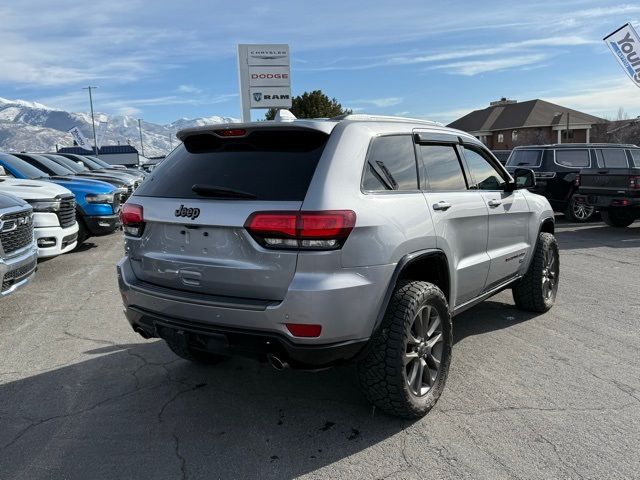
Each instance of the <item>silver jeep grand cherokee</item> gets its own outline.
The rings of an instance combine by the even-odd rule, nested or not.
[[[157,167],[122,208],[126,255],[118,265],[118,278],[128,320],[142,337],[162,337],[176,354],[191,361],[215,363],[235,353],[265,357],[277,368],[321,368],[350,360],[357,361],[362,387],[368,399],[386,412],[405,417],[423,416],[436,402],[444,387],[451,359],[453,316],[509,287],[519,308],[542,313],[553,306],[558,285],[559,261],[552,210],[547,200],[526,190],[535,183],[531,170],[516,170],[514,179],[474,136],[421,120],[361,115],[351,115],[327,120],[301,120],[220,125],[183,130],[177,135],[184,143]]]

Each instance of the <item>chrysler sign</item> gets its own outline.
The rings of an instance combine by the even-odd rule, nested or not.
[[[250,108],[291,108],[291,87],[289,46],[284,44],[264,45],[250,45],[240,44],[238,48],[238,70],[243,121],[250,121]]]

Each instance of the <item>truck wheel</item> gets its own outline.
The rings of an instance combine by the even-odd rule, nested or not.
[[[430,283],[419,281],[400,282],[393,294],[381,325],[372,339],[365,357],[358,364],[358,374],[363,393],[370,402],[387,413],[406,418],[423,417],[436,403],[444,388],[451,360],[452,338],[451,318],[446,298],[438,287]]]
[[[539,234],[537,243],[533,258],[527,272],[517,285],[512,288],[513,297],[517,307],[523,310],[535,312],[546,312],[554,305],[559,281],[559,252],[556,240],[552,234],[543,232]]]
[[[595,212],[595,207],[582,203],[575,202],[575,196],[572,196],[566,208],[564,213],[567,218],[573,222],[579,223],[583,223],[591,220]]]
[[[187,345],[177,342],[165,341],[169,347],[175,354],[184,359],[192,362],[209,365],[213,365],[221,362],[229,358],[225,356],[198,350],[191,348]]]
[[[87,228],[85,225],[83,220],[79,219],[77,221],[79,229],[78,228],[77,244],[76,248],[78,247],[89,238],[89,233]]]
[[[622,209],[618,209],[612,208],[613,209],[602,210],[601,215],[604,222],[609,226],[622,228],[627,227],[633,223],[635,219],[634,215],[627,211]]]

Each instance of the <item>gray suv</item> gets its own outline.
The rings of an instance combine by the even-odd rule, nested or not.
[[[519,308],[543,313],[554,304],[558,284],[559,264],[552,209],[546,199],[527,191],[536,184],[531,170],[515,170],[513,178],[484,146],[471,135],[420,120],[360,115],[352,115],[326,120],[297,120],[209,126],[183,130],[177,135],[184,143],[156,168],[121,209],[126,255],[118,264],[118,279],[128,321],[143,338],[162,337],[177,355],[195,362],[215,363],[235,353],[267,358],[274,367],[316,369],[355,360],[366,398],[386,412],[405,417],[423,416],[435,403],[444,387],[451,359],[453,316],[509,287]]]

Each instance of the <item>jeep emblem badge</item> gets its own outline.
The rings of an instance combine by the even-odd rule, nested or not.
[[[177,217],[184,217],[189,218],[192,220],[196,219],[199,215],[200,213],[200,209],[198,208],[188,208],[183,205],[181,205],[177,210],[176,208],[175,215]]]

